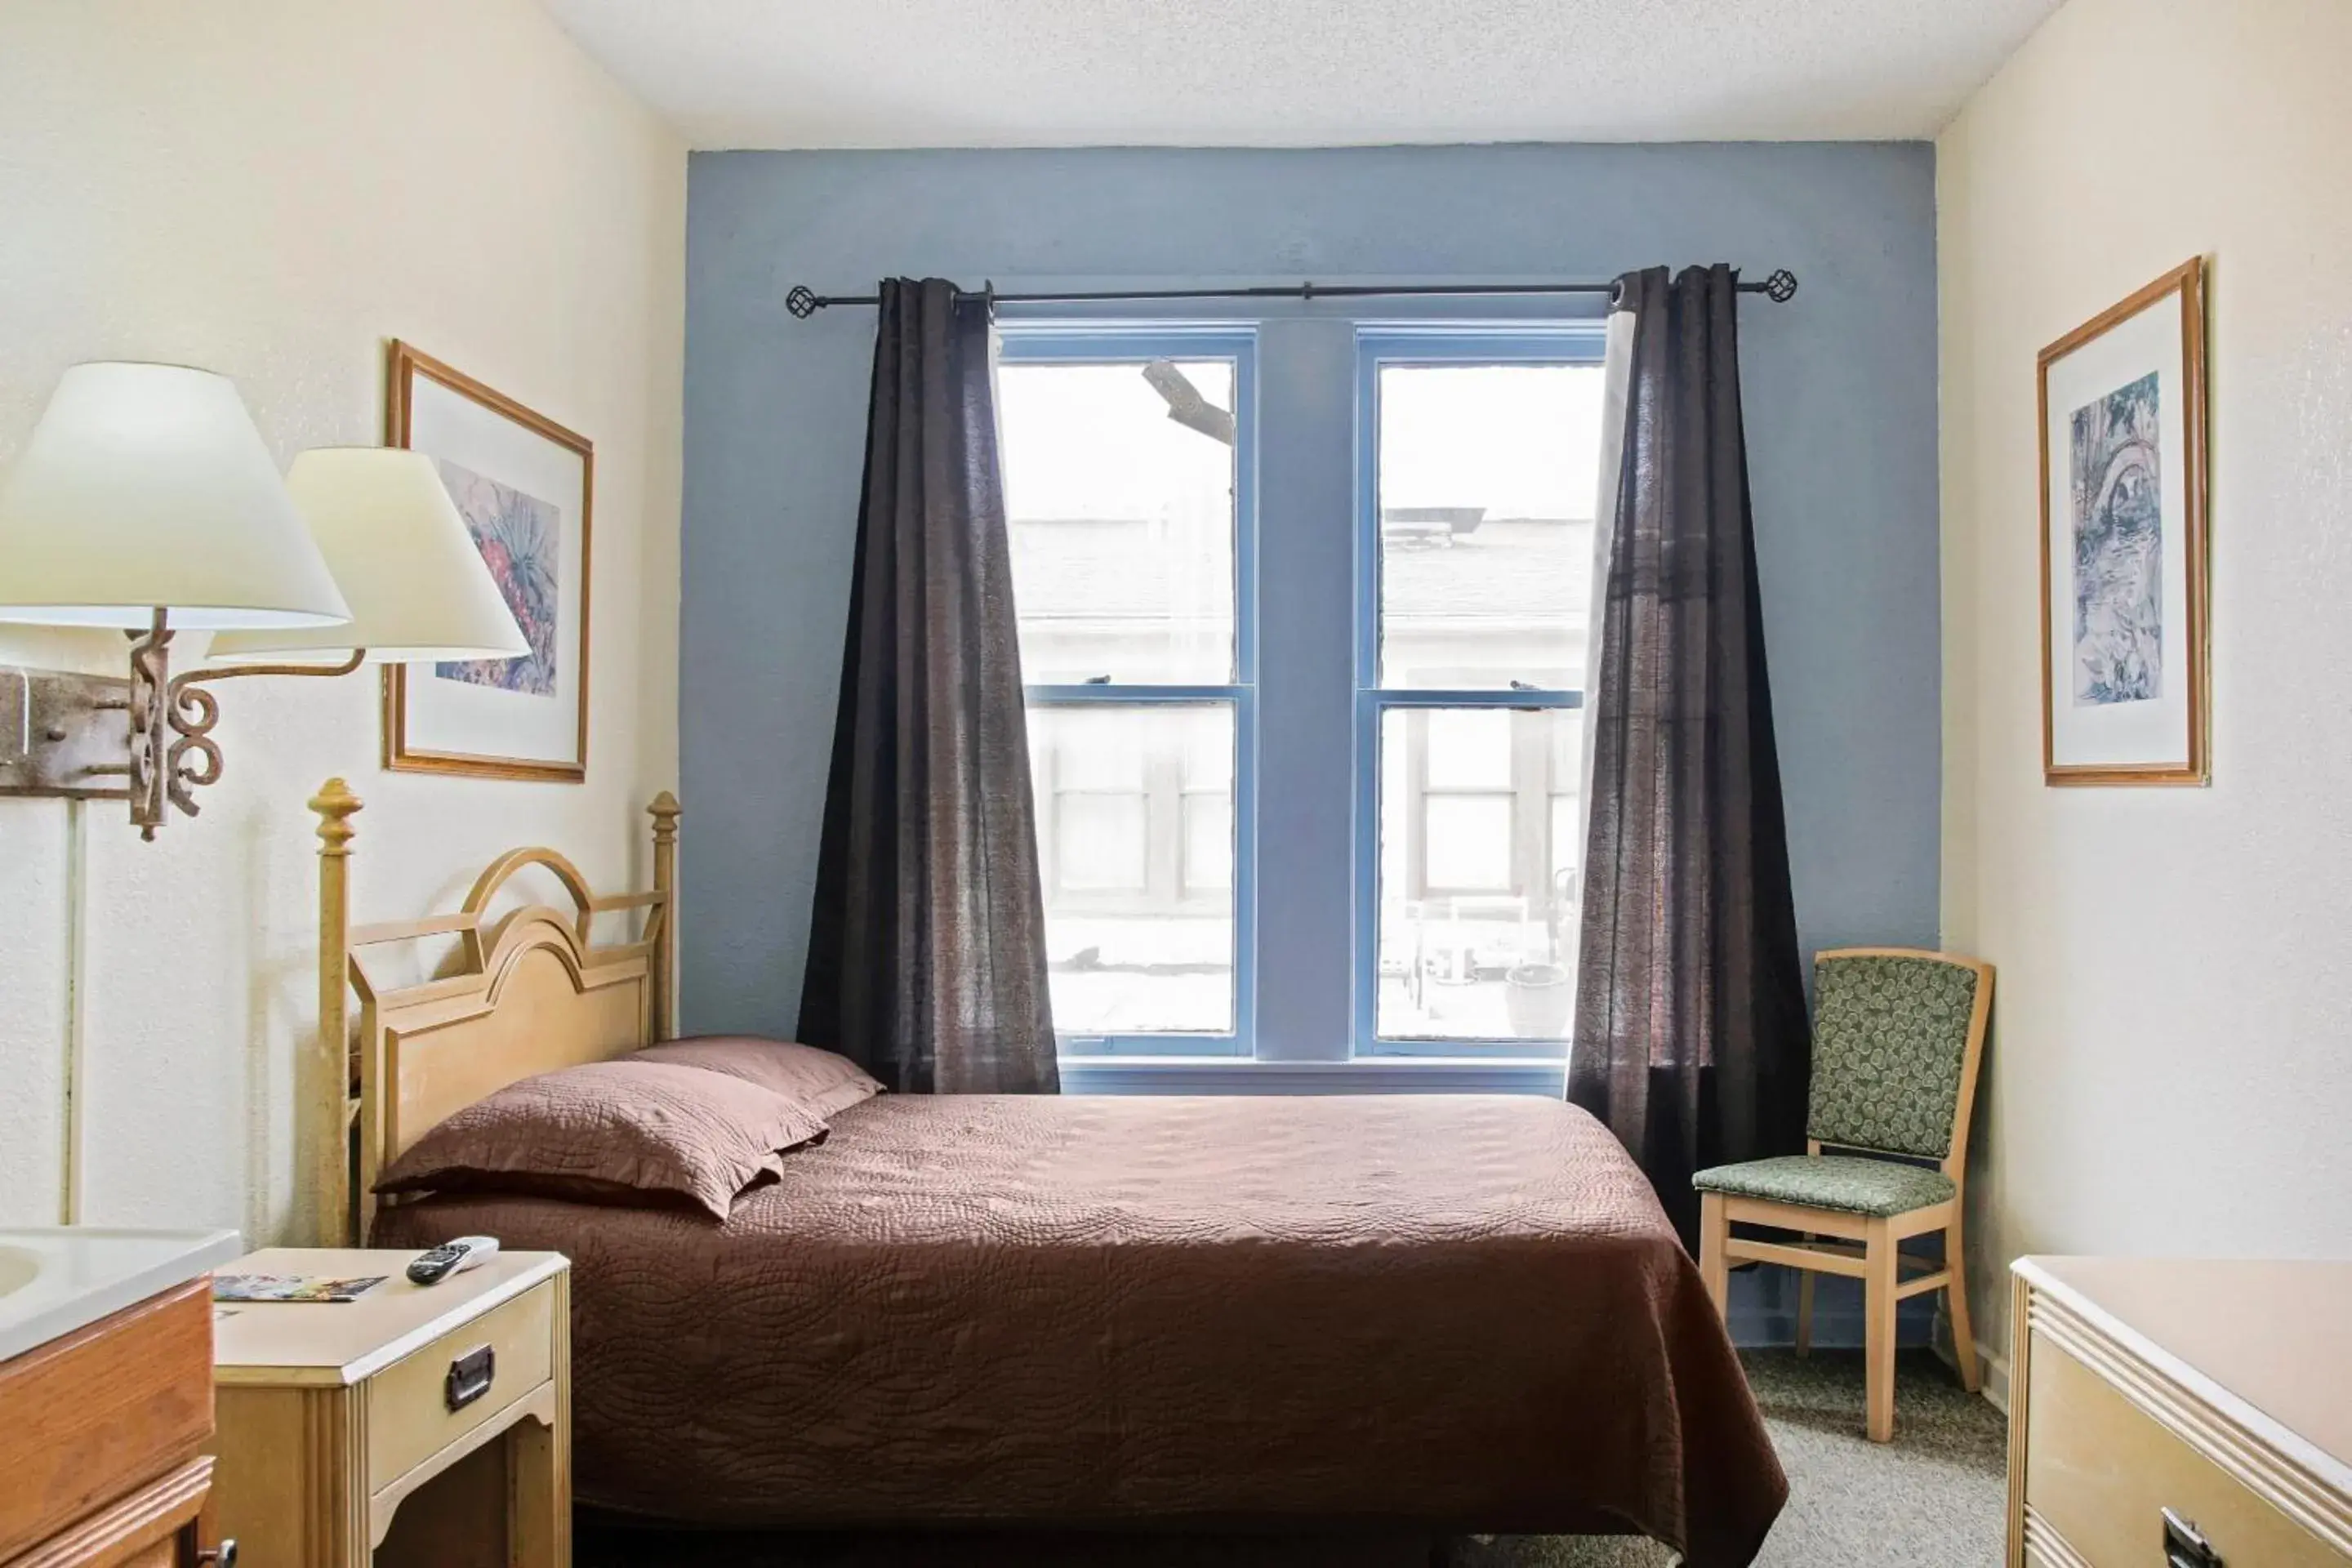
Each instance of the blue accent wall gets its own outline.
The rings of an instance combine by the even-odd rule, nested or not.
[[[871,311],[840,308],[798,322],[783,308],[790,286],[862,294],[882,275],[929,275],[1020,288],[1608,278],[1634,266],[1729,260],[1754,276],[1786,266],[1802,279],[1794,302],[1742,306],[1745,404],[1772,680],[1801,933],[1809,948],[1864,942],[1933,944],[1937,931],[1940,737],[1934,164],[1927,143],[696,154],[690,168],[682,639],[683,1003],[687,1027],[788,1033],[795,1024],[847,601],[872,339]],[[1329,359],[1315,387],[1350,386],[1348,319],[1430,314],[1399,300],[1269,308],[1260,439],[1352,450],[1352,412],[1280,384]],[[1326,463],[1265,472],[1260,510],[1265,556],[1349,569],[1352,503],[1345,484],[1312,489]],[[1286,919],[1285,901],[1347,897],[1344,804],[1265,803],[1265,834],[1294,834],[1338,883],[1264,889],[1263,929],[1340,950],[1289,955],[1310,971],[1345,964],[1345,927]],[[1268,993],[1259,1022],[1284,1055],[1324,1056],[1316,1005]],[[1349,628],[1282,626],[1279,638],[1323,649],[1294,679],[1349,683]],[[1290,689],[1267,680],[1261,722],[1276,724]],[[1264,606],[1270,653],[1279,605]]]

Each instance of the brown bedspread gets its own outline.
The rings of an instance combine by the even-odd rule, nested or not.
[[[669,1519],[759,1525],[1045,1521],[1362,1522],[1502,1531],[1644,1532],[1683,1549],[1695,1568],[1748,1563],[1785,1498],[1786,1485],[1723,1329],[1647,1184],[1605,1129],[1567,1104],[1528,1097],[1030,1098],[885,1096],[838,1114],[829,1142],[789,1155],[783,1180],[742,1197],[724,1225],[684,1212],[597,1208],[530,1197],[457,1196],[384,1211],[377,1244],[416,1247],[472,1231],[573,1258],[575,1485],[583,1500]]]

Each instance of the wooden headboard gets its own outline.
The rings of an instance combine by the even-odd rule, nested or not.
[[[525,847],[502,855],[483,870],[457,913],[362,926],[350,923],[351,818],[362,805],[340,778],[329,780],[309,804],[320,819],[320,1074],[329,1119],[320,1131],[319,1223],[325,1245],[361,1245],[377,1205],[372,1187],[383,1166],[451,1113],[514,1081],[535,1074],[625,1054],[676,1033],[675,881],[678,802],[666,791],[653,800],[653,889],[598,897],[572,861],[551,848]],[[456,952],[440,975],[394,987],[380,987],[363,958],[368,950],[435,939],[455,942]],[[509,879],[536,867],[559,885],[571,909],[531,903],[494,914],[490,906]],[[600,916],[638,917],[635,939],[598,946],[593,924]],[[354,994],[360,1003],[356,1035],[349,1010]]]

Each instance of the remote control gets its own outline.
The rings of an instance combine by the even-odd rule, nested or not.
[[[406,1278],[418,1286],[429,1286],[474,1266],[495,1255],[500,1246],[496,1238],[483,1236],[470,1236],[457,1238],[452,1242],[423,1252],[406,1268]]]

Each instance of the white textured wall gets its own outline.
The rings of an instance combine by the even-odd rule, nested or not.
[[[312,1124],[292,1087],[314,1026],[314,839],[303,802],[325,775],[344,773],[363,798],[354,875],[361,919],[397,918],[445,907],[484,860],[518,841],[554,842],[605,884],[644,874],[642,803],[674,782],[685,147],[524,0],[6,0],[0,28],[0,466],[14,458],[61,370],[79,359],[121,357],[194,363],[232,375],[281,463],[310,445],[379,441],[384,340],[401,336],[592,437],[596,452],[590,779],[569,788],[381,773],[374,680],[240,682],[223,688],[227,779],[204,795],[204,813],[142,846],[115,804],[88,806],[88,1221],[236,1225],[260,1239],[299,1234],[310,1222],[299,1142]],[[0,800],[0,1223],[54,1220],[58,1207],[67,884],[64,805]],[[121,639],[0,631],[0,660],[112,668]]]
[[[2071,0],[1965,109],[1938,142],[1946,626],[1945,940],[2000,966],[1996,1023],[1974,1196],[1975,1298],[1990,1342],[2005,1345],[2006,1264],[2023,1252],[2352,1257],[2352,6],[2342,0]],[[2210,789],[2047,789],[2041,781],[2035,367],[2038,349],[2179,262],[2201,252],[2210,261],[2214,785]]]

